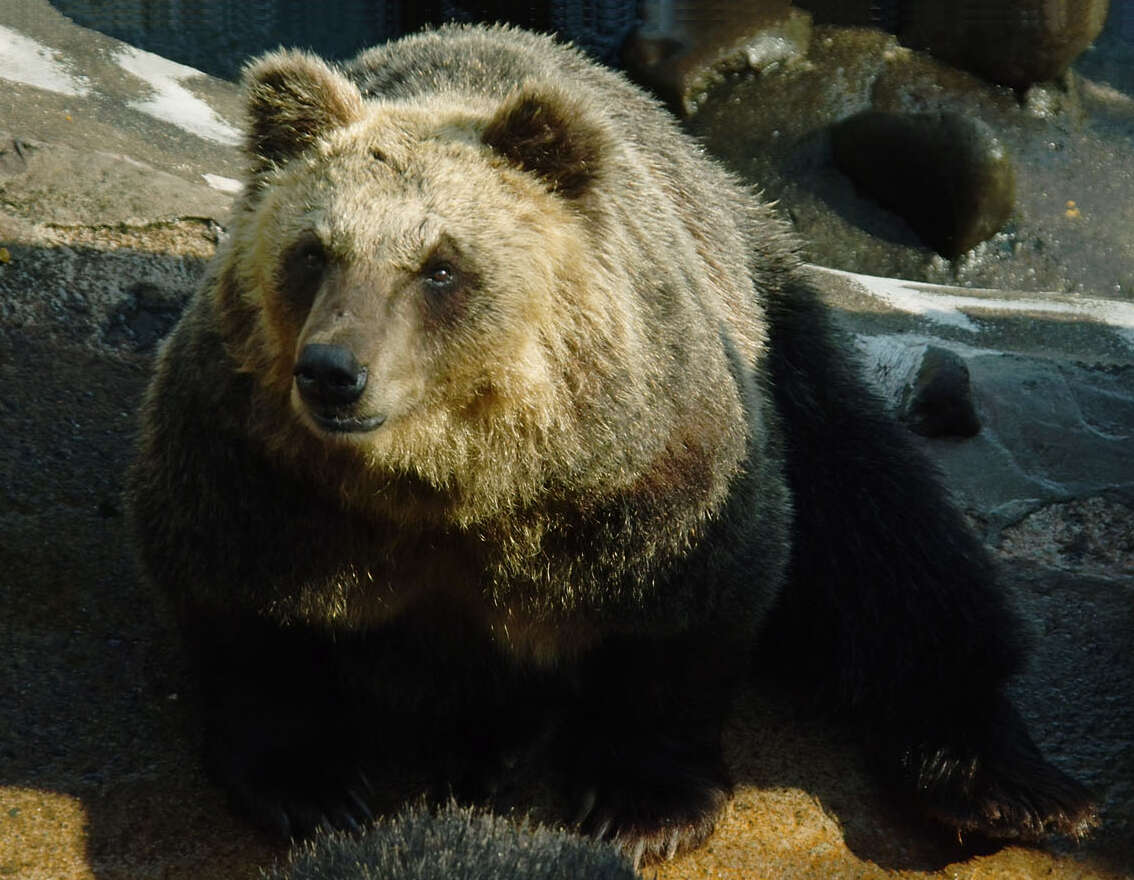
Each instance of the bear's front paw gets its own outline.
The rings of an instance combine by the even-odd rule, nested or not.
[[[367,774],[345,749],[339,754],[325,743],[286,748],[270,747],[255,750],[231,749],[221,751],[215,748],[206,755],[210,774],[227,792],[231,808],[270,834],[285,840],[301,840],[320,830],[357,830],[373,821],[376,796]]]
[[[661,752],[653,755],[637,755],[624,762],[606,761],[600,773],[590,772],[594,784],[580,791],[581,807],[577,823],[582,832],[611,843],[628,857],[637,869],[642,863],[670,859],[678,852],[698,846],[711,834],[731,795],[732,785],[720,759],[678,761],[673,754]]]

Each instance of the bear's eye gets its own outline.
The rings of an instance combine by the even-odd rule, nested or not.
[[[305,242],[297,251],[296,255],[297,267],[308,273],[315,274],[322,272],[326,264],[326,254],[320,242]]]
[[[434,293],[443,293],[455,288],[458,283],[458,274],[456,270],[450,263],[444,262],[427,265],[423,273],[424,282]]]
[[[301,238],[285,252],[281,265],[280,283],[288,298],[296,307],[307,308],[313,299],[325,272],[329,259],[326,249],[318,238],[311,234]]]

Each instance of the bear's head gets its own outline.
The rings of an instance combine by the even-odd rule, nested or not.
[[[240,370],[251,373],[277,419],[266,430],[279,454],[354,461],[340,488],[361,498],[399,494],[388,488],[408,479],[443,498],[447,516],[468,523],[556,494],[597,497],[641,476],[671,443],[654,350],[624,263],[603,237],[619,225],[601,191],[622,146],[601,113],[551,83],[524,85],[505,98],[434,95],[410,102],[364,98],[353,81],[317,58],[293,50],[268,54],[245,71],[250,169],[215,289],[226,348]]]

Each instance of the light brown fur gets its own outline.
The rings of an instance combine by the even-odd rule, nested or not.
[[[713,267],[730,257],[715,243],[706,269],[696,271],[708,246],[693,236],[651,242],[641,236],[652,226],[672,227],[674,221],[603,196],[635,179],[652,188],[647,160],[620,142],[596,107],[550,83],[523,86],[501,100],[438,97],[427,102],[363,101],[355,85],[315,57],[284,51],[249,69],[251,180],[199,320],[220,327],[227,356],[257,384],[249,403],[249,433],[281,466],[333,494],[352,512],[395,522],[400,529],[457,529],[446,541],[475,548],[460,556],[463,601],[487,597],[484,615],[516,650],[553,657],[553,636],[574,604],[601,604],[595,589],[630,574],[642,596],[652,589],[660,561],[686,553],[689,531],[718,512],[746,455],[750,420],[736,389],[721,333],[750,369],[757,369],[764,333],[748,276]],[[358,409],[388,414],[381,432],[331,436],[310,422],[291,380],[296,357],[311,342],[347,345],[367,364],[371,379]],[[456,241],[478,277],[480,299],[449,326],[428,326],[412,290],[422,263],[441,240]],[[563,524],[624,503],[629,496],[638,516],[675,521],[678,529],[638,529],[624,521],[612,555],[580,566],[574,539],[562,547]],[[313,235],[328,247],[329,271],[309,312],[295,309],[280,286],[283,255],[302,235]],[[316,598],[280,599],[276,607],[318,623],[321,614],[341,622],[344,607],[356,627],[374,623],[366,601],[336,593],[323,613]],[[580,155],[530,161],[521,140],[550,117],[553,131],[569,133]],[[625,294],[651,283],[652,257],[666,270],[680,266],[682,288],[659,274],[657,293]],[[579,596],[562,592],[573,578],[565,572],[581,572]],[[399,554],[406,536],[391,532],[389,554]]]

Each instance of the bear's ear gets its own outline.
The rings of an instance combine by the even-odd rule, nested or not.
[[[604,157],[610,148],[610,138],[582,101],[552,87],[542,85],[521,88],[506,99],[483,132],[482,141],[514,165],[540,178],[550,190],[569,199],[577,198],[587,191],[600,172]]]
[[[258,172],[296,156],[325,133],[360,119],[364,112],[362,96],[356,86],[317,57],[296,50],[284,50],[268,54],[248,65],[242,73],[249,120],[246,148],[254,163],[254,171]]]

